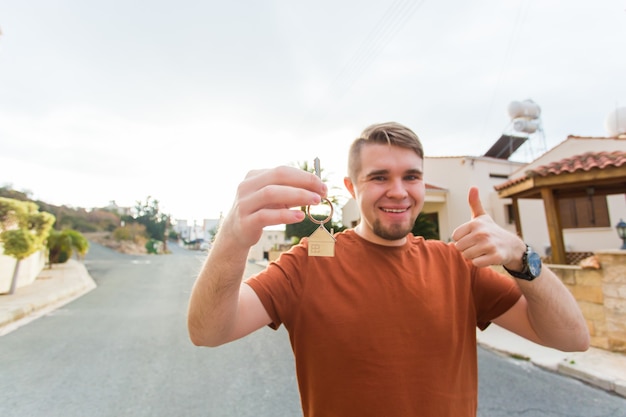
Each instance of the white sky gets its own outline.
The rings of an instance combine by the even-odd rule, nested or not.
[[[626,105],[626,0],[487,0],[470,2],[461,0],[302,1],[290,0],[240,1],[124,1],[35,0],[0,2],[0,185],[9,185],[50,203],[86,207],[105,206],[111,200],[130,206],[150,195],[160,201],[162,211],[187,220],[218,217],[229,210],[238,183],[250,169],[310,161],[317,156],[332,185],[341,186],[349,143],[370,123],[394,120],[410,126],[421,137],[428,155],[483,155],[509,125],[508,103],[532,98],[541,108],[545,142],[550,149],[570,135],[606,136],[605,119],[611,110]]]

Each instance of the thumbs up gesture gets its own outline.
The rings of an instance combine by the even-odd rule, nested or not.
[[[469,191],[468,200],[471,213],[471,220],[457,227],[452,234],[454,245],[463,255],[467,259],[471,260],[478,268],[492,265],[513,265],[518,262],[521,266],[521,258],[525,248],[525,244],[519,237],[497,225],[490,216],[486,214],[481,202],[478,189],[472,186]]]

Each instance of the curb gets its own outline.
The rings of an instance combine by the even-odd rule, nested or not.
[[[557,372],[564,375],[577,379],[594,386],[604,389],[605,391],[612,392],[626,398],[626,380],[599,375],[591,371],[582,369],[576,366],[575,360],[571,362],[565,362],[558,365]]]
[[[83,264],[70,259],[62,268],[42,271],[37,279],[43,280],[37,284],[37,280],[32,284],[17,290],[15,294],[6,296],[12,298],[7,300],[8,307],[2,305],[2,301],[0,297],[0,328],[5,330],[0,335],[7,333],[5,327],[20,327],[19,321],[31,320],[70,302],[96,288],[96,284]],[[31,293],[34,289],[33,285],[39,285],[49,287],[35,294],[24,295],[27,291]],[[62,285],[54,285],[54,280],[63,280]],[[19,296],[23,301],[17,301]]]
[[[498,354],[515,359],[527,361],[531,363],[539,368],[565,376],[576,379],[588,384],[620,396],[626,398],[626,380],[619,378],[614,378],[609,376],[594,372],[588,369],[582,369],[577,363],[575,357],[571,358],[563,358],[559,363],[554,363],[554,361],[542,360],[535,357],[520,354],[507,349],[496,347],[491,344],[479,341],[478,344],[481,347]]]
[[[96,286],[82,285],[74,288],[69,288],[57,293],[50,294],[41,300],[24,305],[15,307],[6,312],[0,314],[0,328],[11,323],[22,319],[39,311],[67,303],[85,294],[96,287]]]

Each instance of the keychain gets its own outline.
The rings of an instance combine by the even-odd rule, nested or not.
[[[309,218],[313,223],[319,224],[319,227],[308,237],[308,255],[313,256],[334,257],[334,251],[335,239],[333,236],[333,229],[329,232],[323,225],[331,220],[333,213],[333,205],[326,197],[322,200],[330,206],[330,213],[327,218],[321,221],[314,218],[310,213],[310,206],[307,206],[306,211]],[[314,163],[315,174],[321,179],[320,160],[316,156]]]

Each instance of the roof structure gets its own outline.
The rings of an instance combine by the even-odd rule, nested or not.
[[[588,152],[584,154],[562,159],[562,160],[546,165],[537,168],[528,173],[529,176],[535,175],[546,176],[551,174],[558,175],[565,172],[586,171],[596,168],[602,169],[611,166],[620,166],[626,163],[626,152],[618,151],[612,152]]]
[[[525,175],[512,179],[494,187],[500,198],[512,198],[516,216],[516,225],[517,231],[521,236],[521,227],[519,220],[518,198],[539,198],[543,200],[554,261],[556,263],[565,263],[565,252],[562,228],[558,211],[558,199],[594,194],[597,195],[626,194],[626,151],[615,151],[587,152],[583,154],[571,156],[557,161],[528,170]]]
[[[432,184],[426,183],[425,184],[425,189],[428,190],[434,190],[447,191],[447,189],[445,188],[440,187]]]
[[[561,190],[580,188],[584,182],[585,187],[593,186],[597,194],[611,194],[626,192],[626,151],[613,151],[611,152],[590,152],[565,158],[527,171],[523,176],[512,179],[494,187],[501,197],[540,198],[540,188],[546,186],[554,186],[558,185]]]

